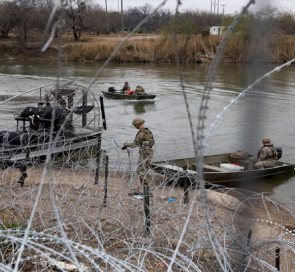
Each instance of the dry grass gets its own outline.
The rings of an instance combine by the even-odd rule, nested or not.
[[[169,63],[175,61],[175,50],[174,37],[170,35],[163,36],[158,36],[157,38],[153,37],[145,39],[133,39],[127,42],[124,46],[118,53],[114,59],[115,61],[124,62],[164,62]],[[190,63],[199,62],[206,62],[211,60],[213,56],[220,39],[220,37],[215,36],[204,38],[198,35],[194,36],[190,36],[180,35],[177,41],[179,54],[181,61]],[[89,39],[85,42],[74,45],[76,46],[71,45],[66,47],[66,51],[69,52],[69,59],[73,61],[102,61],[108,58],[110,54],[120,43],[121,39],[103,37],[99,40],[98,38]]]
[[[163,260],[168,263],[173,251],[176,247],[188,213],[189,205],[183,204],[183,188],[175,187],[157,186],[161,179],[155,181],[153,193],[154,197],[150,200],[152,225],[150,236],[145,235],[143,227],[143,201],[128,195],[130,191],[127,185],[129,178],[118,173],[110,173],[107,204],[106,208],[102,208],[102,199],[104,191],[102,176],[98,185],[93,185],[94,173],[85,173],[64,168],[61,172],[57,167],[50,173],[54,180],[52,187],[52,197],[50,193],[50,186],[46,178],[31,230],[37,230],[39,236],[44,238],[35,241],[39,244],[45,246],[44,253],[51,248],[56,252],[66,252],[66,248],[63,244],[54,210],[58,210],[69,242],[77,243],[81,246],[87,246],[90,253],[88,259],[77,251],[77,257],[83,264],[90,265],[89,260],[93,258],[98,261],[101,268],[106,269],[109,260],[95,257],[95,248],[103,248],[105,252],[119,261],[123,261],[138,268],[143,265],[147,271],[166,271],[167,267]],[[233,259],[232,266],[235,267],[235,260],[240,259],[236,251],[239,247],[232,237],[246,238],[249,226],[253,232],[251,242],[251,252],[253,256],[272,264],[274,260],[275,247],[279,246],[286,258],[280,257],[289,265],[290,269],[294,269],[294,263],[287,258],[294,258],[294,253],[283,244],[278,243],[286,238],[290,243],[294,242],[294,236],[283,231],[282,226],[294,226],[294,219],[287,210],[280,209],[272,202],[261,199],[254,194],[246,196],[251,203],[236,210],[223,205],[218,202],[211,202],[211,209],[214,209],[220,220],[212,216],[211,223],[217,237],[223,243],[228,255]],[[30,185],[21,188],[14,185],[19,176],[19,170],[8,169],[2,172],[1,187],[1,201],[2,205],[0,223],[7,226],[17,222],[19,226],[25,226],[29,219],[40,182],[43,167],[34,167],[28,171],[29,176],[26,183]],[[173,271],[192,271],[188,259],[203,269],[201,271],[218,271],[217,260],[211,247],[205,227],[205,218],[202,212],[201,203],[197,201],[183,240],[179,250],[181,254],[176,259],[188,269],[182,269],[177,265],[173,266]],[[41,271],[42,254],[37,254],[31,249],[24,252],[23,271]],[[253,259],[250,266],[254,269],[248,271],[257,271],[259,264]],[[177,200],[171,203],[166,200],[171,196]],[[32,267],[34,259],[38,267]],[[265,219],[259,222],[252,219]],[[10,256],[11,252],[7,251],[5,255]],[[37,238],[31,237],[30,242]],[[190,197],[194,195],[191,190]],[[55,200],[56,206],[51,202]],[[239,192],[236,197],[241,196]],[[112,269],[108,271],[119,271]],[[53,237],[53,241],[48,240]]]
[[[232,36],[228,43],[222,59],[225,62],[241,63],[257,58],[262,61],[275,62],[285,62],[295,57],[295,36],[265,37],[261,39],[252,41],[245,41],[237,36]],[[157,38],[135,39],[128,41],[122,49],[117,54],[113,61],[124,62],[157,62],[168,63],[175,62],[175,48],[174,37],[171,35],[162,35]],[[202,62],[211,62],[221,40],[221,36],[215,36],[203,37],[200,35],[179,35],[177,41],[178,50],[181,62],[191,63]],[[111,53],[119,44],[121,40],[116,38],[107,36],[108,37],[85,38],[86,42],[81,42],[75,46],[71,45],[68,58],[73,61],[105,61]],[[261,59],[261,53],[265,57]]]
[[[273,59],[274,62],[286,62],[291,59],[295,58],[295,38],[294,36],[286,35],[282,35],[280,36],[274,36],[269,40],[267,44],[268,50]]]
[[[295,36],[287,35],[259,37],[255,40],[251,41],[245,40],[237,35],[231,37],[228,43],[222,59],[223,62],[247,62],[252,59],[270,62],[285,62],[295,57]],[[149,62],[168,63],[175,62],[175,43],[173,35],[136,35],[129,40],[113,59],[112,61],[123,62]],[[81,61],[96,62],[105,61],[121,42],[126,35],[84,35],[79,42],[74,42],[72,34],[68,33],[63,36],[63,53],[64,59],[75,61]],[[202,62],[211,62],[217,49],[222,37],[218,35],[212,35],[208,37],[203,37],[200,35],[178,35],[177,40],[178,50],[181,62],[191,63]],[[23,57],[27,56],[31,58],[35,56],[40,58],[40,50],[41,46],[40,41],[42,37],[38,34],[30,35],[30,42],[25,50],[20,50],[16,38],[11,36],[9,40],[0,39],[0,52],[3,57],[9,57],[10,55]],[[59,41],[55,40],[45,54],[41,54],[43,58],[52,58],[54,54],[57,56],[56,51]]]

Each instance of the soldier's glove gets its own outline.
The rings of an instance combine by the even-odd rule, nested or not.
[[[121,149],[122,150],[126,150],[127,148],[128,147],[124,145]]]

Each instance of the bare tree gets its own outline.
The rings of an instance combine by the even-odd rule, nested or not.
[[[2,36],[3,37],[7,37],[9,33],[18,23],[19,19],[17,15],[19,14],[18,9],[19,9],[15,2],[5,1],[1,3],[0,4],[0,32]]]
[[[107,27],[106,13],[100,5],[96,5],[90,8],[90,6],[87,11],[87,15],[84,21],[84,30],[88,30],[97,34],[106,29]]]
[[[40,21],[38,17],[38,3],[34,0],[17,0],[17,4],[18,8],[16,10],[17,25],[14,27],[14,31],[23,47],[27,47],[28,37],[31,30],[33,30]]]
[[[87,27],[86,22],[87,15],[89,4],[88,6],[89,1],[87,0],[64,0],[63,2],[65,10],[67,24],[71,29],[72,30],[75,41],[79,40],[81,36],[83,31],[89,27],[89,24]]]
[[[295,34],[295,15],[291,13],[287,12],[283,12],[278,14],[275,20],[275,27],[276,31],[280,34]]]

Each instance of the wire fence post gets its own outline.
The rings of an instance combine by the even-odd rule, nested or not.
[[[248,255],[244,254],[244,255],[241,262],[239,271],[241,272],[245,272],[244,271],[246,267],[245,266],[245,261]],[[252,234],[252,230],[249,230],[248,233],[247,241],[247,245],[246,250],[248,251],[250,244]]]
[[[104,207],[106,207],[107,195],[107,189],[108,183],[109,171],[108,167],[109,159],[108,155],[105,154],[105,178],[104,191],[103,206]]]
[[[98,184],[99,180],[99,169],[100,165],[101,149],[101,134],[99,134],[98,137],[97,147],[96,154],[96,167],[95,180],[95,184]]]
[[[184,196],[184,204],[188,204],[189,202],[189,179],[188,177],[184,177],[183,180]]]
[[[146,234],[150,234],[150,216],[149,199],[149,187],[148,185],[144,185],[143,187],[144,191],[144,206],[145,222],[145,232]]]
[[[280,271],[280,248],[278,247],[276,247],[275,260],[275,265],[277,270]]]

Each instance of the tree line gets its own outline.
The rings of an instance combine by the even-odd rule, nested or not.
[[[124,31],[130,31],[143,19],[150,14],[150,18],[139,30],[140,32],[151,33],[172,33],[177,25],[176,32],[184,34],[195,34],[208,33],[209,27],[219,25],[228,26],[233,19],[233,16],[217,14],[212,14],[208,12],[188,10],[176,15],[167,9],[161,9],[155,12],[153,7],[148,4],[142,6],[130,8],[124,11]],[[107,12],[102,6],[93,4],[91,0],[62,0],[60,6],[54,16],[53,22],[61,18],[65,20],[64,32],[72,33],[74,41],[79,41],[83,33],[88,33],[97,35],[104,33],[118,32],[122,31],[122,22],[121,13],[115,11]],[[22,45],[26,47],[30,34],[36,32],[43,32],[54,6],[54,0],[0,0],[0,37],[8,37],[9,33],[14,33]],[[247,14],[240,23],[237,31],[250,31],[251,26],[254,30],[257,22],[262,28],[264,24],[268,28],[267,33],[278,34],[295,34],[295,19],[294,14],[287,12],[281,12],[275,9],[267,8],[255,14]]]

